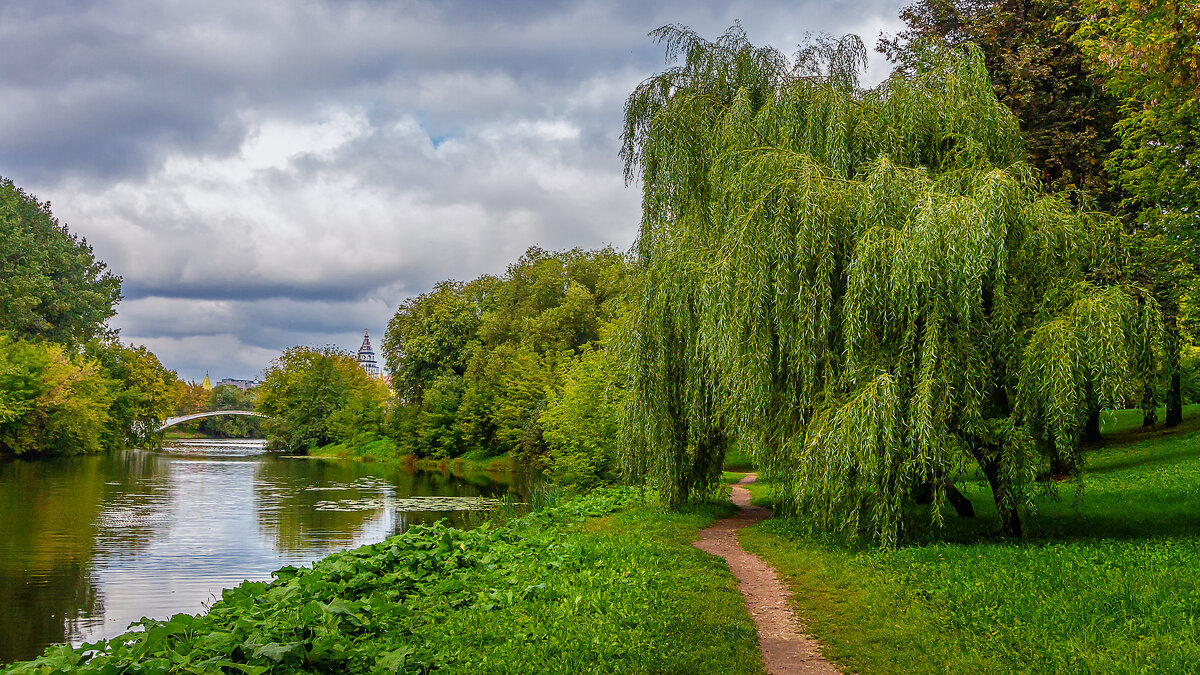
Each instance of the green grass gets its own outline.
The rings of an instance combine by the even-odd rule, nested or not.
[[[1103,435],[1120,434],[1141,429],[1143,422],[1143,414],[1141,410],[1120,410],[1118,411],[1106,411],[1101,414],[1100,425],[1100,430]],[[1184,420],[1200,415],[1200,404],[1192,404],[1183,407],[1183,416]],[[1157,412],[1160,427],[1166,415],[1166,407],[1158,407]]]
[[[755,470],[755,466],[750,457],[739,450],[734,449],[726,453],[723,464],[723,469],[727,471],[750,472]]]
[[[308,453],[313,457],[327,457],[343,459],[351,459],[368,462],[383,461],[398,461],[397,453],[394,443],[388,438],[376,438],[362,444],[332,444],[315,448]]]
[[[724,471],[722,473],[721,482],[725,484],[737,484],[748,474],[744,472]]]
[[[224,592],[207,614],[143,622],[142,630],[79,648],[53,647],[39,660],[2,667],[4,673],[231,672],[251,673],[511,673],[762,673],[754,628],[732,576],[722,562],[690,546],[698,530],[732,511],[729,504],[709,504],[678,514],[642,504],[637,491],[608,488],[496,526],[489,523],[467,532],[442,525],[418,526],[385,541],[327,557],[308,569],[282,568],[270,584],[248,582]]]
[[[1060,500],[1043,503],[1037,514],[1025,517],[1026,538],[1017,542],[995,538],[995,512],[989,491],[980,482],[966,486],[979,515],[974,521],[947,516],[948,527],[923,542],[894,550],[852,550],[805,535],[795,522],[775,518],[743,531],[741,542],[776,566],[796,592],[793,602],[831,658],[849,670],[861,672],[1200,672],[1200,479],[1200,419],[1194,406],[1177,432],[1165,436],[1160,429],[1109,440],[1086,453],[1086,472],[1081,486],[1060,485]],[[751,486],[757,502],[770,502],[769,485]]]
[[[530,561],[516,583],[538,586],[539,602],[451,613],[437,624],[439,642],[463,646],[461,657],[453,666],[453,672],[540,673],[762,673],[755,631],[725,564],[689,546],[698,529],[712,522],[713,507],[682,514],[644,507],[590,523],[551,550],[543,559]]]
[[[399,455],[393,442],[386,438],[379,438],[360,444],[332,444],[315,448],[308,453],[312,457],[386,463],[404,465],[408,470],[437,471],[459,475],[478,473],[510,473],[516,470],[517,462],[512,456],[505,454],[493,456],[470,454],[455,458],[418,458],[413,455]]]

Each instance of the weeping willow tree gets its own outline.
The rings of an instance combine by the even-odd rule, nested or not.
[[[1133,395],[1154,370],[1158,323],[1154,302],[1108,276],[1121,254],[1119,229],[1105,218],[1071,206],[1061,195],[1045,194],[1025,162],[1016,119],[996,99],[978,50],[929,54],[927,69],[862,90],[856,76],[867,60],[859,38],[821,39],[790,59],[774,49],[754,47],[736,25],[713,43],[678,25],[654,32],[674,66],[640,84],[626,102],[623,154],[627,181],[641,180],[644,211],[637,251],[644,272],[627,340],[632,394],[626,416],[630,473],[643,472],[670,504],[707,494],[717,481],[724,452],[733,444],[748,450],[764,472],[785,485],[789,506],[818,527],[889,544],[899,540],[906,503],[924,494],[936,523],[944,500],[960,497],[948,478],[976,466],[991,486],[1005,533],[1020,534],[1020,511],[1033,503],[1037,475],[1057,458],[1077,467],[1081,431],[1093,406],[1113,406]]]

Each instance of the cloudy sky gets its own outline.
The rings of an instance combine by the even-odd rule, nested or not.
[[[185,379],[254,378],[285,347],[301,344],[357,348],[366,327],[377,345],[397,304],[444,279],[496,274],[532,244],[551,249],[632,245],[639,211],[638,187],[625,188],[617,154],[623,101],[636,84],[664,67],[663,52],[646,34],[662,24],[683,23],[712,39],[739,19],[755,44],[771,44],[791,54],[808,33],[857,33],[872,47],[880,33],[898,31],[901,0],[817,0],[612,2],[315,0],[41,0],[0,6],[0,172],[44,201],[125,281],[115,323],[125,340],[146,345]],[[874,53],[868,82],[883,79],[888,65]]]

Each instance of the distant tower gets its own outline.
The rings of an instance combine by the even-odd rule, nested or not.
[[[207,391],[211,391],[212,389],[208,372],[206,372],[205,376],[201,385],[203,389]]]
[[[357,355],[357,359],[360,366],[370,375],[377,378],[381,375],[380,369],[376,362],[375,355],[372,349],[369,337],[368,331],[364,328],[364,338]]]

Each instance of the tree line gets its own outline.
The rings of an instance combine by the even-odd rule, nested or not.
[[[619,365],[604,347],[625,307],[633,274],[628,256],[611,249],[550,252],[533,246],[501,276],[485,275],[467,283],[450,280],[402,303],[391,320],[381,348],[395,395],[360,368],[352,355],[332,348],[292,348],[271,364],[258,391],[257,410],[274,418],[263,423],[272,447],[297,451],[333,446],[378,457],[457,458],[485,459],[507,454],[546,469],[567,485],[586,486],[613,479],[616,474],[616,417],[622,382]]]
[[[180,381],[176,386],[179,393],[175,411],[176,415],[226,410],[255,410],[257,395],[255,388],[243,390],[234,385],[222,384],[206,389],[201,383]],[[177,424],[173,429],[185,433],[194,433],[213,438],[262,438],[261,418],[246,416],[214,416]]]

